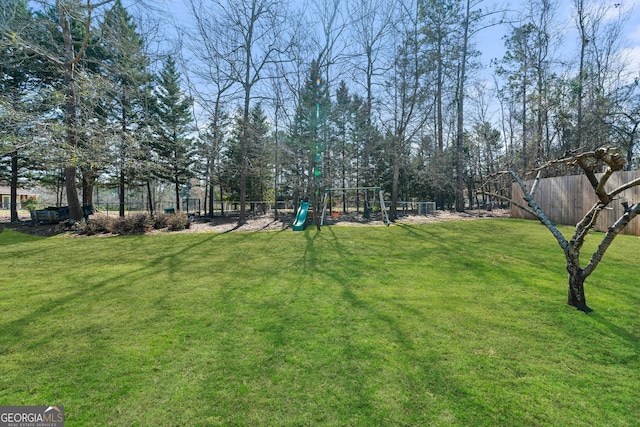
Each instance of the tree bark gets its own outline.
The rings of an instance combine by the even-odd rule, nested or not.
[[[121,99],[121,131],[120,161],[119,188],[119,216],[124,219],[125,213],[125,189],[126,179],[125,175],[126,155],[125,151],[126,141],[127,126],[126,103],[126,91],[123,85],[123,91]]]
[[[456,212],[464,212],[465,208],[464,191],[464,90],[466,82],[466,64],[468,52],[469,36],[470,6],[470,0],[467,0],[465,17],[463,23],[463,29],[462,54],[460,64],[457,99],[457,124],[456,147],[456,193],[455,208]]]
[[[565,250],[565,255],[567,263],[567,270],[569,274],[568,299],[567,304],[574,307],[579,310],[588,313],[592,311],[587,305],[585,296],[584,285],[587,276],[584,271],[580,266],[579,255],[579,249],[576,249],[571,246],[567,246]]]
[[[579,271],[574,274],[570,273],[569,278],[568,299],[567,304],[574,307],[579,310],[585,313],[588,313],[592,311],[587,305],[586,302],[584,288],[584,280],[585,280],[580,271]]]
[[[11,171],[10,206],[10,221],[13,223],[19,220],[17,208],[18,198],[17,194],[18,180],[18,152],[14,150],[11,154]]]
[[[66,133],[66,138],[70,153],[74,151],[78,145],[77,134],[77,109],[74,79],[76,57],[72,38],[70,25],[67,14],[63,10],[58,4],[57,10],[60,15],[60,23],[63,35],[65,49],[64,78]],[[79,221],[83,219],[83,213],[80,204],[76,184],[77,169],[74,165],[70,164],[64,167],[65,185],[70,218],[72,220]]]
[[[400,166],[399,163],[399,154],[396,150],[393,167],[392,192],[392,202],[389,211],[389,216],[391,221],[395,221],[397,218],[398,194],[399,188]]]
[[[150,179],[151,178],[147,177],[146,183],[148,199],[148,203],[150,215],[153,217],[154,213],[154,206],[152,196],[151,184]]]
[[[76,186],[76,182],[77,170],[75,166],[66,166],[64,169],[65,184],[65,188],[67,196],[67,201],[69,208],[70,215],[70,219],[75,221],[79,221],[83,219],[83,215],[79,200]]]
[[[317,231],[321,231],[320,221],[319,208],[319,189],[315,187],[314,192],[312,199],[313,219]]]
[[[119,217],[124,218],[125,214],[125,181],[124,166],[122,161],[121,164],[119,180]]]
[[[88,206],[93,204],[93,192],[98,176],[95,170],[94,170],[89,167],[81,169],[82,177],[82,206]]]
[[[175,211],[176,213],[181,210],[180,209],[180,193],[179,178],[176,174],[176,176],[174,176],[175,194]]]

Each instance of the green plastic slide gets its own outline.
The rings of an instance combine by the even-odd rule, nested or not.
[[[310,204],[310,202],[301,201],[300,204],[293,227],[293,231],[303,231],[305,227],[305,224]]]

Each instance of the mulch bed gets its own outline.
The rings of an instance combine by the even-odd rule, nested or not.
[[[206,218],[196,218],[189,229],[178,232],[181,233],[216,232],[228,232],[282,230],[290,228],[294,218],[291,214],[280,214],[276,220],[271,212],[267,214],[251,217],[243,224],[238,224],[238,216],[233,216]],[[499,218],[510,217],[510,211],[503,209],[494,209],[493,211],[477,210],[471,210],[461,213],[446,211],[438,211],[433,215],[420,216],[416,215],[408,215],[400,217],[397,222],[402,223],[420,224],[450,221],[501,217]],[[58,224],[33,225],[30,221],[22,221],[17,223],[0,222],[0,232],[5,228],[33,235],[48,237],[65,233],[75,234],[70,224],[65,222]],[[376,226],[385,225],[377,216],[371,221],[363,218],[362,214],[351,213],[325,217],[325,225],[356,226]]]

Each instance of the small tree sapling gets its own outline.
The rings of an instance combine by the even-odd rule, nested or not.
[[[610,177],[615,173],[623,170],[626,162],[625,157],[616,152],[606,148],[599,148],[593,151],[567,153],[563,158],[549,162],[535,169],[536,177],[529,190],[519,175],[513,171],[500,172],[504,175],[510,175],[523,191],[526,205],[509,197],[484,190],[485,185],[478,191],[482,194],[508,201],[541,221],[557,240],[565,255],[567,271],[569,275],[568,288],[568,304],[585,313],[593,311],[587,306],[584,289],[584,282],[596,268],[614,239],[640,212],[640,202],[631,202],[621,199],[621,193],[640,184],[640,178],[632,179],[609,192],[605,187]],[[598,200],[577,224],[573,236],[568,240],[548,218],[534,198],[544,170],[553,165],[562,164],[580,167],[584,172]],[[607,230],[587,264],[583,268],[580,263],[580,253],[587,236],[594,227],[601,212],[616,200],[621,201],[625,211]],[[599,178],[595,172],[604,170]]]

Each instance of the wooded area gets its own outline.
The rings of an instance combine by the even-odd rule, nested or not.
[[[536,193],[535,200],[551,221],[558,224],[575,226],[598,201],[590,183],[585,175],[573,175],[541,179]],[[625,210],[622,202],[631,203],[635,201],[640,201],[640,187],[636,186],[622,192],[617,203],[612,203],[608,209],[603,210],[600,214],[594,230],[605,232],[622,216]],[[627,171],[613,174],[607,183],[606,190],[610,191],[624,184],[640,177],[640,171]],[[640,236],[640,222],[632,221],[620,233]],[[517,218],[535,219],[534,217],[513,204],[511,210],[512,217]],[[524,194],[518,184],[514,183],[511,188],[513,200],[518,201],[524,200]],[[534,180],[525,181],[526,188],[530,188]],[[603,174],[596,174],[599,180]]]
[[[177,210],[194,186],[205,189],[205,212],[212,213],[214,200],[239,201],[241,222],[245,219],[247,200],[296,202],[325,188],[380,186],[391,201],[390,216],[394,219],[398,200],[434,200],[439,208],[462,210],[490,202],[472,196],[479,182],[499,170],[526,171],[569,150],[614,146],[626,155],[628,169],[638,168],[637,135],[640,118],[640,93],[637,64],[630,64],[625,54],[625,25],[630,15],[624,5],[588,0],[527,0],[519,11],[498,8],[482,0],[322,0],[303,5],[283,0],[184,0],[177,6],[181,20],[171,20],[151,3],[116,0],[4,0],[0,8],[0,181],[14,187],[46,186],[64,190],[72,219],[81,219],[82,205],[91,205],[95,186],[117,190],[123,207],[126,193],[143,192],[151,210],[158,193],[171,190]],[[504,34],[505,54],[486,64],[481,63],[485,35],[496,31]],[[560,7],[571,5],[571,26],[561,19]]]

